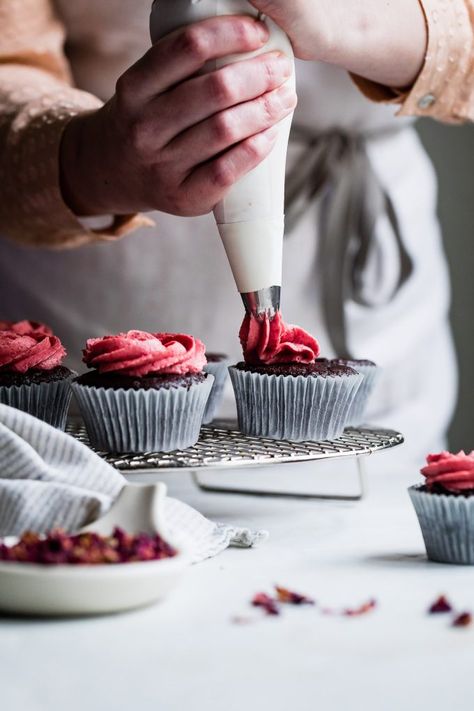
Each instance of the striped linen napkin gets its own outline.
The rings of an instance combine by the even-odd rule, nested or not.
[[[103,516],[126,484],[124,477],[85,445],[74,438],[19,410],[0,404],[0,536],[18,536],[28,530],[43,533],[59,527],[71,533]],[[216,555],[229,546],[251,548],[267,538],[267,533],[212,522],[183,502],[167,497],[164,507],[166,525],[170,533],[189,538],[192,543],[192,559],[197,562]]]

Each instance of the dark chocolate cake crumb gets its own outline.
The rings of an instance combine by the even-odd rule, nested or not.
[[[183,375],[161,375],[152,373],[142,377],[134,376],[127,376],[117,373],[101,374],[96,371],[90,371],[78,377],[75,381],[79,384],[93,387],[110,389],[139,390],[183,388],[189,389],[192,385],[204,382],[208,376],[204,373],[200,373]]]
[[[0,369],[0,386],[4,387],[19,386],[57,382],[68,378],[77,374],[63,366],[59,366],[51,370],[31,370],[23,374],[15,372],[10,372]]]
[[[241,362],[236,365],[237,369],[242,371],[266,375],[315,377],[332,377],[358,375],[356,371],[348,366],[323,359],[319,359],[309,364],[298,363],[265,365],[252,365]]]
[[[421,486],[419,490],[429,494],[449,496],[456,497],[461,497],[468,498],[474,495],[474,488],[468,489],[461,491],[456,492],[448,490],[439,484],[435,484],[430,487],[425,485]]]

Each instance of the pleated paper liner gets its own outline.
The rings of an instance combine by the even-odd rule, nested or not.
[[[182,387],[166,389],[131,390],[92,387],[73,383],[72,388],[87,430],[91,445],[96,449],[121,453],[132,452],[167,452],[184,449],[194,445],[198,440],[206,405],[214,380],[213,375],[208,375],[204,382],[192,385],[188,388]]]
[[[225,386],[226,381],[228,377],[228,369],[229,363],[226,359],[218,362],[208,362],[204,369],[204,371],[214,376],[214,382],[207,404],[203,420],[203,424],[209,424],[215,419],[223,399]]]
[[[245,434],[258,437],[296,441],[318,441],[340,437],[347,425],[350,410],[363,378],[360,374],[328,377],[316,377],[269,375],[248,372],[232,367],[229,370],[235,392],[240,430]]]
[[[0,402],[11,407],[21,410],[59,429],[64,430],[66,425],[67,416],[72,395],[71,383],[76,374],[72,373],[70,377],[52,382],[26,384],[18,386],[0,386]]]
[[[409,494],[417,514],[426,547],[428,557],[431,561],[463,565],[474,565],[474,496],[455,495],[431,493],[425,490],[420,485],[409,488]]]

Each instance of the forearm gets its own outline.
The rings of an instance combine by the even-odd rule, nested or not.
[[[62,50],[64,30],[54,16],[53,7],[49,0],[3,0],[0,4],[0,131],[0,234],[26,244],[53,247],[74,246],[123,234],[123,220],[118,230],[96,233],[85,228],[64,202],[59,182],[59,153],[63,133],[72,116],[96,109],[101,106],[101,102],[90,94],[71,87],[69,69]],[[41,41],[41,53],[35,49]]]
[[[423,66],[427,48],[427,27],[423,10],[418,0],[365,0],[355,3],[350,3],[351,9],[347,11],[347,3],[334,3],[334,0],[318,0],[323,5],[321,17],[326,19],[322,28],[323,38],[321,42],[315,41],[314,59],[336,65],[379,84],[396,88],[412,86]]]

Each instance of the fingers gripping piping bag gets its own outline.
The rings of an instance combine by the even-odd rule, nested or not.
[[[259,165],[234,185],[224,200],[215,207],[214,214],[238,290],[241,294],[247,311],[257,317],[273,317],[279,309],[282,280],[282,261],[284,226],[284,194],[286,158],[292,119],[291,115],[279,123],[279,134],[271,154]],[[246,0],[154,0],[150,19],[151,37],[154,42],[180,27],[215,16],[245,14],[257,18],[262,15]],[[268,42],[260,51],[245,55],[231,56],[209,63],[205,71],[212,71],[234,62],[266,52],[278,50],[293,58],[292,46],[286,34],[271,19],[265,18],[271,35]],[[294,86],[294,72],[288,82]]]

